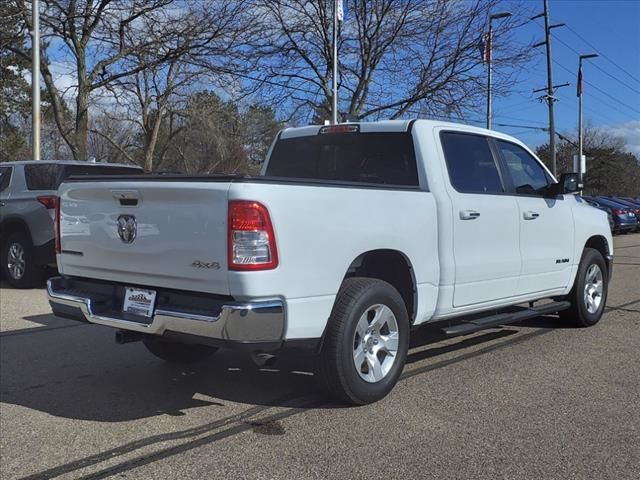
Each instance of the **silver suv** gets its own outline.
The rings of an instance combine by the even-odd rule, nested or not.
[[[20,161],[14,162],[0,163],[0,270],[8,283],[17,288],[31,288],[42,282],[46,267],[56,263],[54,222],[57,199],[57,190],[62,181],[70,176],[85,175],[110,175],[143,173],[142,168],[118,164],[96,163],[73,161]]]

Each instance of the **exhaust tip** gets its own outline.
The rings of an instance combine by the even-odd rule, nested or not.
[[[259,367],[270,367],[274,365],[277,361],[277,357],[274,355],[262,352],[252,352],[251,357],[252,361]]]

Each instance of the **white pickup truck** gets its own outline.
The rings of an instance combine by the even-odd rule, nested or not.
[[[116,176],[73,179],[64,183],[59,191],[57,259],[61,276],[48,281],[48,296],[55,315],[116,328],[118,342],[141,340],[152,353],[165,360],[183,362],[205,360],[220,347],[243,347],[256,354],[273,354],[282,349],[317,353],[319,376],[334,396],[359,405],[385,397],[397,381],[405,363],[411,329],[427,322],[439,322],[447,335],[462,335],[554,312],[580,326],[594,325],[603,315],[612,265],[613,243],[606,215],[570,194],[579,189],[577,174],[564,174],[558,182],[527,147],[512,137],[485,129],[428,120],[329,125],[286,129],[275,140],[260,176]]]

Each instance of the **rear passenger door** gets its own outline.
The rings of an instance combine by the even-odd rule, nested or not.
[[[4,167],[0,166],[0,222],[1,224],[7,214],[9,193],[9,187],[11,179],[12,171],[12,167]]]
[[[520,248],[522,259],[522,271],[518,286],[518,294],[523,295],[567,286],[569,281],[572,265],[579,262],[580,258],[573,258],[574,250],[574,226],[572,210],[563,195],[550,196],[544,191],[553,181],[552,177],[535,157],[524,148],[514,143],[496,139],[495,144],[501,156],[505,169],[510,192],[517,201],[519,212],[520,236]]]
[[[457,307],[494,301],[515,295],[521,267],[519,236],[518,204],[514,196],[507,195],[495,153],[486,136],[456,131],[441,131],[440,137],[449,178],[447,186],[453,209],[453,248],[455,267],[455,278],[453,306]]]

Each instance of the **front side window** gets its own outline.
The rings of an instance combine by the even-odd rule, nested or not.
[[[512,180],[516,193],[525,194],[541,194],[551,182],[551,179],[537,160],[523,148],[515,144],[505,141],[497,140],[496,142],[504,160],[506,168]]]
[[[12,168],[10,167],[0,167],[0,193],[9,187],[12,172]]]
[[[451,184],[460,193],[502,193],[504,190],[497,167],[492,154],[487,138],[479,135],[454,132],[442,132],[441,141]]]

